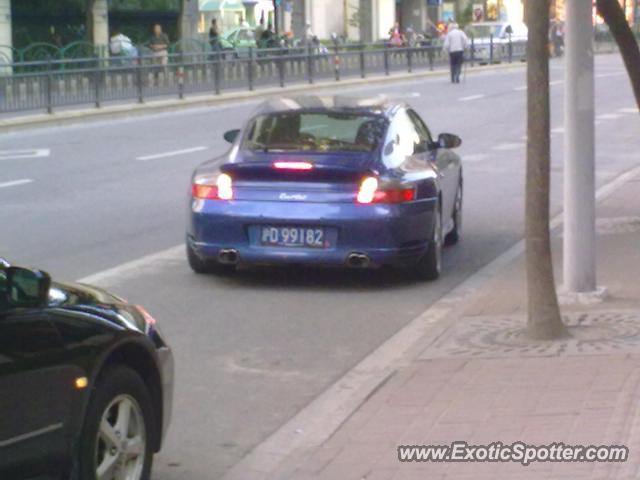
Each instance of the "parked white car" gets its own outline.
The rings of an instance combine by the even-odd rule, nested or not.
[[[494,63],[505,61],[509,56],[509,44],[511,44],[511,50],[513,58],[524,59],[528,34],[527,26],[523,23],[501,22],[483,22],[469,25],[464,29],[470,40],[473,39],[474,55],[474,59],[480,63]],[[493,42],[493,56],[491,50],[491,45]]]

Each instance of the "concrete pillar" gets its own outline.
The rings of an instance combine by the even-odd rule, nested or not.
[[[294,6],[291,1],[286,1],[282,3],[283,15],[283,32],[293,32],[293,12]]]
[[[93,24],[93,43],[96,47],[100,47],[105,53],[108,52],[109,38],[108,6],[108,0],[95,0],[92,12]]]
[[[424,31],[426,26],[427,12],[427,4],[425,1],[417,0],[405,0],[402,5],[402,16],[401,20],[402,26],[405,30],[408,28],[413,28],[414,32],[419,33]]]
[[[304,31],[304,26],[306,22],[309,17],[309,9],[308,5],[311,0],[287,0],[291,5],[291,30],[295,36],[299,38]]]
[[[595,205],[594,78],[592,19],[592,3],[584,0],[567,0],[565,6],[566,12],[565,35],[565,108],[564,229],[564,254],[563,259],[564,289],[568,292],[584,293],[596,291]]]
[[[374,41],[373,34],[373,26],[375,14],[373,10],[377,7],[377,3],[373,0],[359,0],[359,41],[365,43],[369,43]]]
[[[0,0],[0,64],[5,63],[12,63],[13,59],[12,51],[10,47],[12,46],[12,27],[11,4],[11,0]],[[9,48],[2,48],[7,47]]]
[[[395,21],[396,13],[396,7],[395,0],[376,0],[374,3],[373,28],[373,35],[374,41],[380,39],[389,37],[389,33]]]
[[[183,11],[180,20],[180,41],[195,39],[199,37],[198,27],[200,11],[199,10],[199,4],[198,0],[188,0],[184,2]],[[187,52],[193,47],[188,43],[183,43],[182,46]]]
[[[255,8],[259,0],[243,0],[243,5],[245,8],[245,19],[248,24],[252,26],[257,25],[257,21],[255,13]]]

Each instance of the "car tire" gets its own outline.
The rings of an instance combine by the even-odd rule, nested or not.
[[[236,269],[235,265],[223,265],[214,260],[205,260],[198,256],[191,246],[187,242],[187,257],[190,268],[197,274],[211,274],[224,275],[233,273]]]
[[[88,407],[80,439],[78,465],[81,480],[112,480],[119,477],[128,480],[149,480],[153,458],[153,446],[156,433],[155,416],[152,409],[152,401],[145,383],[135,371],[125,366],[119,365],[108,368],[99,378]]]
[[[462,228],[462,218],[463,196],[463,186],[462,179],[460,179],[456,195],[453,214],[452,215],[452,219],[454,224],[453,228],[445,237],[444,243],[446,247],[457,244],[461,238]]]
[[[441,270],[442,247],[443,243],[442,216],[439,205],[434,216],[435,220],[432,236],[427,252],[421,257],[416,267],[416,272],[419,279],[430,281],[435,280],[440,276]]]

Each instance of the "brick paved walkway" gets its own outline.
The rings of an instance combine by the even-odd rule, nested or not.
[[[640,178],[636,178],[599,204],[599,281],[608,287],[611,298],[596,306],[572,306],[563,308],[582,339],[526,345],[515,333],[525,325],[523,258],[515,260],[443,335],[425,348],[416,360],[395,372],[323,445],[282,465],[276,478],[289,479],[363,480],[440,479],[613,479],[640,478],[640,291],[640,197],[636,193]],[[624,444],[630,448],[630,457],[627,463],[538,463],[525,467],[517,463],[400,463],[397,457],[397,445],[448,444],[453,441],[465,441],[471,444],[509,443],[520,441],[531,444]],[[560,264],[560,238],[554,238],[557,271]]]

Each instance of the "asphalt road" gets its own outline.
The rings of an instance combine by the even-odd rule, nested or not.
[[[195,165],[226,150],[222,132],[240,125],[258,102],[238,102],[225,106],[8,134],[0,137],[0,254],[15,263],[38,266],[61,279],[81,279],[115,267],[110,273],[92,279],[134,302],[144,304],[158,320],[175,350],[177,381],[173,421],[164,451],[156,458],[154,480],[212,479],[217,477],[359,361],[443,295],[522,237],[526,123],[525,68],[471,74],[463,84],[453,86],[441,77],[383,85],[333,89],[330,93],[387,94],[407,100],[423,117],[433,132],[455,132],[463,138],[462,153],[465,175],[464,240],[445,252],[443,278],[431,284],[417,283],[394,271],[362,272],[340,270],[268,269],[244,271],[225,279],[191,274],[180,246],[183,240],[190,174]],[[640,162],[640,153],[628,149],[628,139],[638,135],[640,123],[621,61],[614,55],[597,57],[598,184]],[[552,209],[560,209],[562,177],[562,62],[552,62],[553,187]]]

